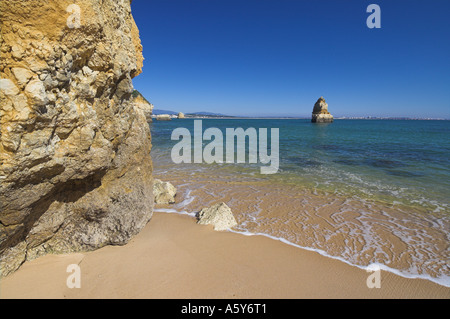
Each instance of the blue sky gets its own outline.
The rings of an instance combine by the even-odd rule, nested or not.
[[[184,112],[207,111],[233,115],[270,116],[274,115],[309,116],[316,100],[323,95],[329,105],[329,111],[336,116],[397,116],[450,118],[450,0],[388,0],[380,1],[348,0],[344,1],[324,0],[134,0],[132,4],[133,15],[139,28],[145,56],[143,73],[133,80],[135,86],[156,108]],[[373,2],[381,7],[381,29],[369,29],[366,24],[367,6]]]

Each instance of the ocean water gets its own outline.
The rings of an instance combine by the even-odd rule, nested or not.
[[[316,250],[325,255],[342,260],[359,267],[366,267],[376,264],[405,276],[426,278],[446,286],[450,285],[450,121],[402,120],[337,120],[330,124],[313,124],[308,120],[280,119],[202,119],[203,131],[209,127],[219,128],[226,136],[226,128],[268,128],[279,128],[279,169],[276,174],[262,175],[259,168],[268,164],[231,163],[213,164],[174,164],[170,155],[172,147],[179,142],[170,140],[173,129],[185,127],[194,135],[194,119],[153,122],[151,126],[153,145],[152,155],[156,175],[163,179],[175,181],[184,195],[184,201],[174,208],[165,208],[169,212],[176,210],[192,215],[204,205],[219,201],[226,201],[237,216],[239,225],[235,230],[244,234],[262,234],[303,248]],[[211,141],[203,141],[204,147]]]

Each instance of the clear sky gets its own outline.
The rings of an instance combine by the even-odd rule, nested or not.
[[[309,116],[317,99],[322,95],[329,105],[329,111],[336,116],[397,116],[450,118],[450,0],[344,0],[133,0],[132,5],[133,14],[139,29],[145,57],[143,73],[133,80],[135,86],[156,108],[184,112],[206,111],[232,115],[276,115]],[[381,7],[381,29],[369,29],[366,24],[367,6],[373,2]]]

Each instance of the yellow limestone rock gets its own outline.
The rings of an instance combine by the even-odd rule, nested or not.
[[[227,230],[237,225],[237,222],[230,208],[226,204],[222,202],[222,203],[217,204],[207,208],[202,209],[198,214],[198,224],[207,225],[214,225],[214,230],[218,231],[222,231]]]
[[[175,198],[177,190],[176,189],[172,184],[168,182],[164,182],[158,179],[154,179],[153,193],[154,195],[155,203],[160,204],[170,204],[175,203]]]
[[[18,268],[23,262],[48,253],[62,253],[92,250],[109,244],[122,245],[141,230],[152,216],[153,192],[150,131],[143,111],[134,106],[131,95],[133,91],[132,78],[141,73],[143,63],[142,48],[137,27],[133,19],[129,0],[64,0],[24,1],[2,0],[0,4],[0,54],[0,273],[4,276]]]
[[[328,111],[328,105],[323,97],[320,97],[314,106],[312,116],[312,122],[315,123],[329,123],[333,122],[334,118],[333,117]]]

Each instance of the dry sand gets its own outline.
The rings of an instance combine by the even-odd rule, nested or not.
[[[383,271],[381,275],[381,288],[369,289],[365,283],[370,273],[336,260],[322,256],[317,253],[300,249],[266,237],[258,236],[249,237],[229,232],[214,232],[211,226],[197,225],[192,217],[174,214],[155,213],[150,223],[127,246],[117,247],[108,246],[93,252],[63,255],[49,255],[24,264],[20,269],[0,282],[0,298],[7,298],[282,298],[450,298],[450,289],[422,279],[408,279]],[[70,274],[66,272],[67,265],[77,263],[81,269],[81,288],[68,289],[66,279]]]

